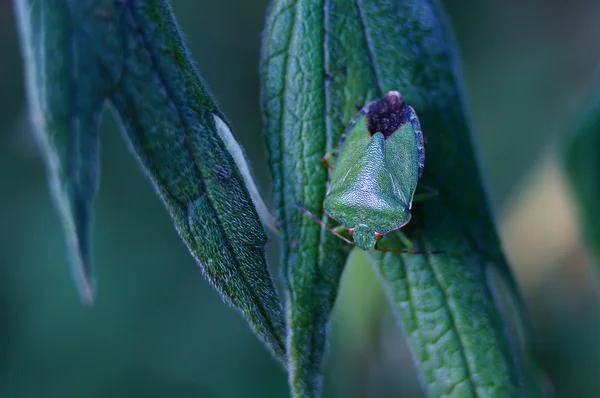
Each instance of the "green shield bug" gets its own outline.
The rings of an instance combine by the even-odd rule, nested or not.
[[[398,91],[390,91],[380,99],[365,106],[351,121],[339,141],[334,168],[327,160],[327,156],[323,158],[324,163],[333,170],[329,188],[324,201],[324,211],[352,235],[353,241],[348,239],[322,221],[298,204],[296,205],[340,238],[366,251],[377,250],[377,241],[387,233],[402,228],[410,221],[412,204],[417,184],[424,167],[424,141],[418,118],[413,108],[406,103]],[[391,250],[403,253],[442,253],[442,251],[432,251],[422,252],[403,250]]]

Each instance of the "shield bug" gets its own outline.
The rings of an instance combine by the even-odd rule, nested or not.
[[[378,250],[377,243],[385,234],[403,227],[410,221],[412,204],[417,184],[424,167],[424,141],[418,118],[413,108],[406,103],[398,91],[390,91],[380,99],[365,106],[352,120],[339,141],[334,167],[328,162],[328,155],[321,160],[333,170],[331,179],[324,203],[325,212],[344,227],[352,237],[353,241],[346,238],[338,232],[339,228],[331,228],[297,203],[298,208],[310,215],[337,236],[366,251]],[[398,252],[411,253],[440,253],[440,251],[420,252],[404,250],[393,250]]]

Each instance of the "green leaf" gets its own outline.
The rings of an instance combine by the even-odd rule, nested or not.
[[[563,151],[565,168],[569,182],[573,188],[574,196],[578,203],[579,217],[583,226],[585,238],[596,258],[600,260],[600,207],[597,202],[600,197],[600,80],[595,87],[594,97],[591,98],[588,104],[573,125],[573,132],[568,138]]]
[[[275,1],[268,16],[263,53],[263,88],[262,99],[279,218],[282,222],[283,263],[288,293],[288,344],[290,381],[294,396],[318,396],[322,379],[321,366],[329,316],[334,301],[347,247],[294,207],[296,201],[326,221],[323,209],[327,173],[318,158],[334,147],[346,124],[361,106],[391,90],[400,91],[419,116],[427,141],[425,167],[422,183],[440,192],[435,199],[414,205],[412,221],[406,229],[410,238],[423,249],[446,250],[447,254],[426,256],[374,253],[369,256],[380,274],[391,301],[407,333],[425,387],[430,395],[477,396],[514,396],[538,393],[537,370],[530,356],[525,333],[517,336],[516,330],[526,330],[521,301],[500,246],[474,157],[456,66],[455,44],[438,1],[375,1],[313,0],[304,2]]]
[[[318,159],[336,144],[342,130],[331,125],[338,122],[327,118],[326,64],[323,39],[324,39],[323,1],[274,1],[268,15],[262,53],[262,101],[277,211],[277,219],[283,222],[281,231],[283,275],[287,291],[288,353],[289,361],[288,370],[293,395],[299,397],[317,397],[321,388],[321,363],[326,344],[328,323],[337,292],[340,276],[349,248],[297,209],[295,203],[300,203],[326,221],[322,208],[328,173]]]
[[[239,145],[231,133],[229,124],[208,93],[184,46],[169,3],[163,0],[128,2],[108,0],[53,1],[19,0],[17,6],[27,71],[31,109],[43,142],[49,171],[75,260],[74,267],[85,299],[92,300],[89,237],[91,205],[97,186],[98,162],[98,122],[104,99],[108,97],[123,122],[125,136],[166,206],[180,235],[210,281],[226,301],[240,310],[258,335],[279,360],[285,363],[285,332],[282,307],[266,264],[264,247],[267,239],[253,203],[262,205]]]
[[[92,202],[98,188],[99,166],[99,151],[98,126],[106,94],[114,83],[110,77],[102,73],[93,52],[85,49],[90,41],[85,31],[74,26],[70,7],[67,2],[17,1],[15,5],[19,23],[24,56],[27,70],[27,85],[30,101],[30,109],[37,134],[45,156],[52,190],[64,227],[72,258],[73,271],[82,299],[87,302],[92,302],[94,290],[90,257],[90,229]],[[102,24],[96,24],[99,44],[105,40],[108,28]]]
[[[508,285],[496,291],[515,296],[510,300],[518,304],[520,300],[501,249],[479,175],[470,138],[470,130],[463,105],[462,88],[456,73],[455,45],[440,4],[436,1],[405,1],[395,5],[383,6],[374,1],[362,1],[361,13],[364,31],[378,84],[382,91],[399,88],[417,111],[427,140],[425,170],[421,183],[438,191],[439,195],[434,199],[415,204],[411,226],[407,230],[409,238],[422,249],[448,251],[442,255],[410,255],[375,253],[370,255],[381,275],[392,302],[408,334],[425,385],[431,395],[455,394],[461,396],[514,396],[526,394],[531,359],[526,350],[518,350],[517,338],[508,326],[514,316],[492,293],[489,283]],[[386,35],[399,38],[392,52],[386,40],[376,40]]]

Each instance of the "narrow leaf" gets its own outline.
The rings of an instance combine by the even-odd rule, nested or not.
[[[326,221],[322,208],[328,173],[318,159],[336,144],[342,129],[332,127],[326,116],[327,99],[324,42],[324,1],[276,1],[272,4],[267,18],[262,57],[262,101],[277,211],[276,216],[282,222],[281,233],[283,274],[287,292],[288,351],[289,361],[288,369],[292,393],[298,397],[318,397],[322,384],[321,365],[327,341],[327,326],[336,296],[341,273],[349,248],[296,208],[298,202]]]
[[[15,4],[27,76],[27,87],[30,100],[30,109],[36,133],[44,153],[53,195],[61,216],[70,250],[74,275],[82,298],[86,302],[92,302],[94,293],[93,276],[90,260],[90,229],[92,202],[97,190],[99,173],[98,155],[99,149],[98,126],[105,95],[110,89],[112,80],[100,71],[94,53],[88,50],[91,39],[80,25],[74,23],[70,7],[66,1],[49,2],[38,0],[18,0]],[[94,45],[104,45],[106,26],[102,22],[94,21],[96,15],[91,15],[88,22],[97,27],[98,36]]]
[[[422,183],[440,192],[436,198],[413,206],[413,219],[407,229],[410,239],[423,249],[448,251],[443,255],[409,255],[373,253],[369,256],[380,273],[393,305],[407,332],[424,385],[430,395],[482,396],[518,396],[537,390],[536,372],[526,342],[519,346],[512,323],[524,325],[521,301],[501,250],[477,169],[456,68],[453,39],[438,1],[408,0],[393,2],[378,0],[360,0],[353,2],[338,0],[293,2],[275,1],[268,16],[263,53],[263,90],[262,99],[279,219],[282,223],[283,263],[288,292],[288,343],[290,381],[294,396],[319,396],[322,377],[321,363],[324,351],[328,319],[335,297],[347,246],[296,209],[296,202],[327,222],[323,207],[327,173],[318,158],[334,147],[345,126],[359,107],[391,90],[400,91],[419,116],[427,140],[425,170]],[[510,295],[512,313],[501,304],[506,298],[492,293],[492,289]],[[489,287],[488,283],[502,284],[502,288]],[[493,278],[487,273],[493,266]]]
[[[123,122],[125,137],[155,186],[172,217],[176,228],[208,278],[225,300],[240,310],[256,333],[280,361],[285,362],[285,333],[282,307],[266,264],[264,247],[267,239],[253,202],[264,209],[241,150],[231,131],[229,123],[210,97],[184,46],[169,3],[163,0],[124,2],[108,0],[54,1],[18,0],[18,6],[29,77],[30,97],[47,144],[45,150],[57,187],[57,194],[70,239],[76,242],[80,259],[76,264],[87,287],[89,278],[88,230],[91,201],[97,185],[97,124],[103,99],[109,98]]]
[[[241,310],[257,334],[280,360],[285,361],[285,333],[280,302],[266,264],[264,247],[267,239],[242,176],[227,148],[224,137],[233,137],[229,131],[219,134],[218,129],[229,129],[229,125],[210,97],[188,56],[168,2],[157,1],[129,2],[122,16],[125,55],[120,80],[111,97],[114,104],[125,125],[126,137],[152,180],[172,216],[178,231],[210,280],[225,300]]]

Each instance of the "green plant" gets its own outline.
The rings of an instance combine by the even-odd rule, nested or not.
[[[530,352],[521,301],[500,248],[475,161],[457,68],[454,40],[440,4],[435,0],[374,1],[275,1],[268,13],[262,60],[262,103],[279,225],[285,293],[285,315],[266,263],[264,252],[266,236],[254,205],[261,205],[228,122],[209,95],[188,54],[167,1],[78,0],[70,1],[16,0],[27,70],[30,107],[45,152],[56,203],[60,210],[73,257],[73,269],[84,300],[93,300],[93,278],[89,259],[91,207],[98,183],[98,125],[105,100],[110,102],[123,123],[126,138],[155,185],[182,238],[222,297],[242,312],[256,333],[288,370],[292,395],[299,397],[319,397],[330,313],[335,303],[339,281],[350,247],[298,211],[294,204],[301,202],[327,221],[322,206],[329,175],[318,159],[333,148],[357,107],[397,89],[418,112],[428,144],[423,182],[439,192],[435,199],[415,204],[408,237],[422,249],[444,249],[444,256],[369,253],[411,344],[424,387],[430,395],[485,396],[542,395],[537,369]]]

